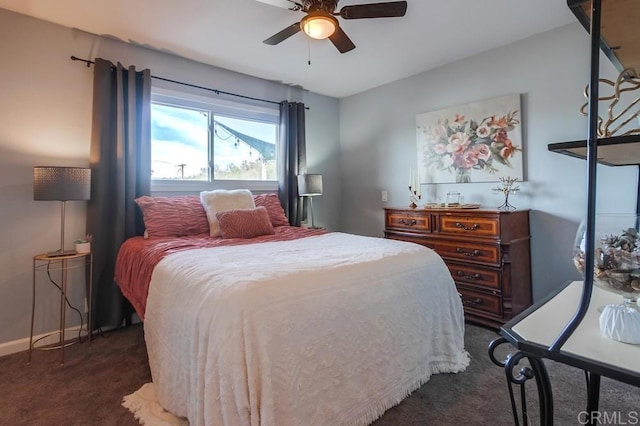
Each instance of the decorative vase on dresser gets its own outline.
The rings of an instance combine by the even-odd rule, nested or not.
[[[417,243],[433,249],[443,258],[451,273],[462,300],[467,321],[497,328],[531,305],[532,301],[531,282],[529,218],[529,210],[498,210],[450,208],[385,208],[385,238]]]

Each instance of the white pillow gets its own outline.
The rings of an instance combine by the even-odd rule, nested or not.
[[[220,236],[222,235],[219,223],[215,213],[224,211],[242,209],[254,209],[255,205],[253,195],[248,189],[241,189],[239,190],[224,190],[202,191],[200,194],[200,199],[207,216],[211,236]]]

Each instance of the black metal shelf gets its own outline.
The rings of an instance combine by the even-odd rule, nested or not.
[[[610,166],[619,166],[640,165],[640,135],[628,135],[626,136],[618,136],[598,139],[597,144],[598,145],[597,158],[598,163]],[[581,159],[586,159],[587,155],[587,144],[585,139],[580,141],[574,141],[558,143],[553,143],[548,145],[548,150]]]
[[[630,68],[640,71],[640,43],[638,43],[636,23],[640,20],[640,0],[598,0],[598,2],[606,3],[607,7],[603,8],[598,3],[597,26],[594,30],[595,34],[591,34],[592,43],[591,50],[591,78],[590,85],[596,87],[598,82],[599,70],[596,43],[617,69],[620,73]],[[626,166],[635,165],[639,166],[637,187],[636,212],[640,214],[640,143],[640,134],[624,136],[617,136],[597,139],[597,163],[612,166]],[[594,0],[567,0],[567,5],[589,34],[592,30],[591,15],[593,14]],[[581,159],[587,159],[588,146],[585,140],[548,144],[548,150]],[[588,172],[588,196],[593,197],[595,193],[595,173]],[[589,123],[591,134],[595,134],[596,124],[595,114],[590,114],[594,116]],[[623,76],[627,78],[638,77],[627,73]]]
[[[602,22],[599,42],[601,50],[610,60],[620,73],[627,68],[632,67],[640,71],[640,48],[636,42],[637,38],[636,22],[640,19],[640,3],[636,0],[605,0],[606,6],[602,10],[601,16]],[[588,33],[590,31],[590,0],[567,0],[567,5]],[[628,73],[624,77],[634,77]]]
[[[602,51],[620,72],[630,67],[638,67],[640,63],[640,48],[636,44],[637,36],[636,23],[640,16],[640,2],[636,0],[602,0],[608,7],[602,9],[599,36],[599,44]],[[602,138],[597,140],[597,162],[609,166],[619,166],[640,165],[640,135],[630,135]],[[548,144],[548,150],[577,158],[586,159],[587,155],[587,145],[586,140]],[[591,0],[567,0],[567,5],[586,30],[590,33],[591,21],[590,16]],[[626,77],[634,77],[627,74]]]
[[[549,144],[547,148],[551,151],[586,160],[587,176],[587,189],[586,193],[584,281],[581,287],[576,287],[569,296],[573,298],[576,292],[580,291],[580,299],[575,312],[557,337],[549,344],[551,336],[547,336],[538,344],[530,344],[513,330],[514,326],[523,323],[545,306],[545,302],[538,303],[502,327],[500,331],[502,337],[495,339],[489,346],[489,355],[493,363],[504,368],[508,382],[515,425],[519,423],[516,403],[512,387],[513,383],[520,386],[523,424],[528,424],[524,386],[526,380],[534,378],[538,389],[540,425],[553,425],[553,398],[549,376],[541,359],[546,358],[584,369],[587,381],[587,401],[586,414],[593,415],[598,412],[600,388],[600,376],[604,375],[635,385],[640,384],[640,372],[613,369],[601,362],[601,357],[587,358],[563,349],[566,342],[580,326],[588,311],[593,292],[595,238],[597,163],[613,166],[640,165],[640,135],[598,138],[598,115],[600,50],[604,51],[619,69],[624,65],[640,70],[640,46],[638,42],[636,26],[640,19],[640,0],[567,0],[567,4],[590,34],[590,63],[588,129],[586,140]],[[496,358],[494,352],[497,347],[506,342],[514,343],[518,351],[501,361]],[[530,369],[516,367],[522,358],[528,358]],[[590,309],[590,327],[594,327],[594,310]],[[539,327],[535,324],[537,330],[546,325],[537,316],[532,322],[542,322]],[[602,20],[602,2],[609,6]],[[637,211],[640,212],[640,191],[637,200]],[[561,309],[567,305],[563,301]],[[520,371],[515,377],[514,371]]]

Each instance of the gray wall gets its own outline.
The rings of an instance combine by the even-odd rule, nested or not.
[[[93,69],[69,59],[71,55],[90,59],[100,57],[140,68],[149,67],[154,75],[250,96],[278,101],[285,99],[305,102],[310,108],[307,113],[308,171],[325,175],[326,195],[316,199],[318,223],[337,229],[340,199],[337,157],[339,153],[338,100],[280,84],[179,58],[170,54],[59,26],[0,9],[0,55],[3,59],[0,68],[0,198],[0,303],[0,354],[27,347],[23,339],[29,335],[33,255],[59,248],[60,203],[33,201],[32,190],[33,167],[37,165],[88,166],[91,126]],[[36,334],[58,329],[59,298],[52,285],[40,278],[36,308]],[[67,246],[71,249],[73,240],[85,233],[85,202],[68,202],[66,219]],[[70,293],[71,303],[81,308],[84,304],[83,277],[73,275],[71,279]],[[76,316],[69,314],[69,327],[78,323]]]
[[[318,173],[323,175],[323,195],[314,197],[313,202],[315,225],[325,227],[330,230],[339,231],[340,223],[340,206],[342,199],[339,156],[340,152],[339,121],[339,105],[337,99],[315,94],[311,92],[305,92],[303,98],[304,104],[310,108],[306,113],[307,159],[307,168],[309,173]]]
[[[509,199],[517,207],[531,209],[531,236],[534,299],[538,299],[569,279],[580,279],[571,262],[572,248],[576,230],[585,212],[586,162],[548,151],[548,143],[576,140],[586,137],[587,121],[577,110],[584,102],[583,91],[589,77],[589,36],[580,24],[576,23],[414,76],[340,100],[341,169],[343,194],[341,230],[348,232],[378,236],[382,235],[384,226],[382,206],[405,206],[409,204],[406,184],[409,166],[417,163],[415,115],[422,113],[512,93],[521,93],[525,171],[525,182],[520,184],[521,191]],[[600,212],[635,212],[636,167],[615,168],[600,166],[598,170],[599,177],[598,208]],[[465,197],[465,202],[477,202],[488,207],[495,207],[501,204],[503,197],[491,191],[495,184],[487,183],[435,184],[422,186],[423,202],[434,202],[449,190],[459,190]],[[602,57],[602,76],[616,77],[617,73],[607,59]],[[388,189],[389,201],[383,205],[380,192]]]

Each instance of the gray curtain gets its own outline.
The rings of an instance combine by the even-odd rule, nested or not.
[[[283,101],[280,105],[280,149],[278,153],[278,167],[279,195],[280,200],[292,226],[299,226],[303,218],[303,204],[298,195],[297,174],[306,173],[305,112],[305,107],[303,103]]]
[[[120,246],[127,238],[144,233],[142,217],[134,201],[136,197],[150,194],[151,165],[150,118],[151,75],[149,69],[137,73],[134,67],[125,68],[119,63],[115,65],[108,61],[97,58],[94,71],[92,130],[90,154],[91,176],[91,198],[87,207],[87,232],[93,235],[92,249],[94,257],[92,311],[92,330],[104,326],[120,327],[126,310],[125,301],[113,279],[116,256]]]

